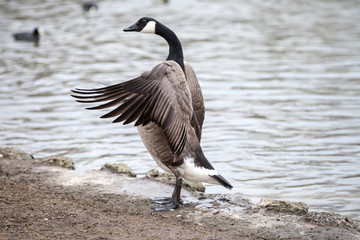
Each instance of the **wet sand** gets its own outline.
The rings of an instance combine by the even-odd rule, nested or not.
[[[25,153],[0,149],[0,239],[281,239],[360,239],[360,226],[358,220],[331,213],[308,212],[306,204],[277,201],[264,201],[255,205],[239,195],[209,195],[183,190],[183,197],[184,203],[178,210],[166,212],[154,212],[150,207],[154,205],[150,200],[155,196],[169,195],[173,187],[166,184],[142,178],[134,178],[105,171],[98,171],[78,172],[56,166],[45,166],[43,161],[38,161]]]

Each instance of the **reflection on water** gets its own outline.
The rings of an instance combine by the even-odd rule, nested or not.
[[[360,18],[356,1],[253,1],[240,3],[234,0],[218,1],[170,1],[167,5],[157,1],[102,1],[97,13],[90,17],[84,16],[80,4],[67,0],[60,5],[50,1],[2,1],[0,3],[0,31],[0,80],[0,144],[20,148],[39,157],[55,154],[66,154],[75,159],[77,168],[81,170],[98,168],[106,162],[120,162],[128,164],[138,173],[143,173],[156,165],[144,148],[134,127],[110,124],[110,120],[98,119],[102,112],[85,110],[70,97],[70,89],[77,87],[92,88],[104,84],[116,83],[134,77],[165,59],[168,51],[165,41],[158,36],[123,32],[123,28],[131,24],[141,16],[153,16],[172,28],[182,40],[186,60],[193,65],[202,86],[207,109],[202,144],[205,154],[220,172],[230,180],[235,187],[234,192],[242,192],[255,201],[261,198],[283,199],[305,201],[314,210],[327,210],[360,217],[360,83]],[[40,24],[47,33],[37,48],[29,43],[13,41],[11,33],[31,29]],[[224,192],[228,190],[217,186],[208,186],[208,192]]]

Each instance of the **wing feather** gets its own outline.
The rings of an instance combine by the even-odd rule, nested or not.
[[[185,145],[187,136],[187,128],[190,124],[191,119],[193,114],[191,94],[184,73],[178,64],[173,61],[167,61],[154,67],[152,71],[143,73],[141,76],[119,84],[92,89],[80,89],[72,90],[74,94],[72,96],[76,98],[78,102],[85,103],[91,103],[106,102],[97,106],[86,108],[92,110],[114,107],[116,108],[105,114],[100,117],[104,118],[117,117],[113,122],[122,122],[126,124],[136,121],[134,126],[147,125],[150,121],[154,122],[162,128],[168,143],[171,149],[174,154],[180,155]]]
[[[118,114],[116,115],[120,115],[120,116],[116,118],[113,122],[119,122],[126,121],[123,123],[124,125],[131,122],[129,118],[129,117],[133,115],[133,114],[141,104],[142,103],[144,99],[141,94],[134,99],[135,100],[125,102],[122,106],[126,104],[127,104],[127,107],[121,113],[121,114],[122,115]]]
[[[122,121],[125,120],[123,124],[128,124],[134,121],[139,118],[140,115],[142,114],[144,106],[145,105],[147,104],[148,97],[141,97],[138,102],[121,115],[121,117],[124,119],[120,121]],[[130,110],[131,108],[131,112]]]
[[[196,134],[199,141],[199,143],[201,139],[202,127],[205,115],[205,110],[203,97],[201,89],[198,80],[194,71],[190,64],[186,62],[184,62],[186,79],[188,83],[191,94],[193,109],[193,114],[191,120],[191,125],[194,129]]]
[[[121,105],[110,112],[106,114],[101,116],[101,118],[107,118],[114,117],[118,115],[123,113],[125,111],[130,107],[131,107],[133,103],[136,99],[133,99],[133,101],[128,100],[124,100],[122,105]]]

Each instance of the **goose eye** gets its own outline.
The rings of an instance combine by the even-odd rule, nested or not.
[[[144,18],[142,21],[142,23],[146,23],[147,22]]]

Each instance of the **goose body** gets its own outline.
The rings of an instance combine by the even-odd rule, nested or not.
[[[15,40],[20,41],[24,41],[39,42],[40,40],[41,35],[43,35],[44,31],[42,28],[43,27],[36,27],[33,31],[27,32],[22,32],[16,33],[13,35]]]
[[[169,54],[166,61],[155,66],[151,71],[145,72],[140,76],[129,81],[97,89],[81,89],[73,90],[78,101],[88,103],[107,102],[87,109],[101,109],[116,106],[112,111],[102,116],[102,118],[117,117],[113,122],[122,122],[126,124],[134,122],[145,146],[153,158],[162,169],[175,175],[176,181],[174,192],[171,198],[156,199],[156,203],[163,205],[154,209],[158,211],[176,208],[180,205],[180,193],[182,185],[182,178],[196,182],[204,182],[222,185],[230,190],[233,186],[216,171],[204,155],[200,145],[202,127],[205,111],[202,93],[194,71],[190,65],[184,61],[180,41],[172,31],[154,19],[144,17],[123,31],[134,31],[146,33],[154,33],[163,37],[169,43]]]

